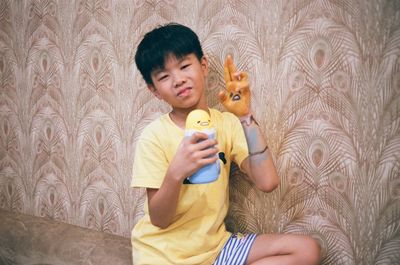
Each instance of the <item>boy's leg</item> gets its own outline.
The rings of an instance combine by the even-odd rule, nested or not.
[[[278,234],[261,234],[263,235],[258,235],[251,247],[246,263],[248,265],[263,265],[274,264],[287,265],[291,264],[302,265],[315,265],[320,263],[320,248],[316,241],[310,237],[300,235]]]

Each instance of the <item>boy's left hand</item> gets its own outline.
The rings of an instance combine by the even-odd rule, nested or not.
[[[224,77],[226,84],[226,91],[220,91],[218,96],[220,101],[228,111],[233,113],[238,117],[242,117],[248,115],[250,112],[250,92],[248,80],[248,76],[246,72],[238,72],[233,62],[232,57],[228,55],[225,62],[224,69]]]

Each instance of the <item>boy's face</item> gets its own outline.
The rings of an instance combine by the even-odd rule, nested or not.
[[[151,73],[153,84],[148,86],[152,93],[158,98],[165,101],[175,109],[191,110],[197,108],[207,108],[204,92],[206,79],[208,72],[208,62],[204,56],[199,62],[195,54],[191,53],[179,59],[174,56],[170,56],[166,59],[165,68],[156,70]]]

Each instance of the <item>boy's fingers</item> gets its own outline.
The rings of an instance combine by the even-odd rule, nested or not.
[[[202,149],[207,147],[212,146],[217,144],[217,141],[214,139],[209,139],[207,134],[199,131],[198,131],[194,133],[193,134],[190,138],[190,143],[194,144],[198,144],[198,148]]]
[[[247,81],[240,81],[236,84],[235,85],[235,91],[238,92],[240,91],[238,90],[242,90],[243,93],[244,91],[249,90],[249,86]]]
[[[239,81],[246,81],[248,80],[248,76],[247,72],[236,72],[233,74],[234,80]]]
[[[237,82],[229,82],[231,83],[227,84],[227,91],[230,92],[236,92],[239,85]]]
[[[228,66],[227,61],[225,61],[224,68],[224,79],[226,83],[232,81],[231,76],[229,71],[229,67]]]
[[[237,72],[236,68],[233,62],[233,59],[231,55],[228,55],[226,60],[228,69],[230,76],[232,82],[234,79],[233,74]]]
[[[197,143],[198,141],[208,139],[208,138],[207,134],[200,132],[195,132],[190,138],[190,142],[193,143]]]
[[[248,76],[247,72],[240,72],[240,81],[247,81],[248,80]]]
[[[218,149],[216,148],[208,148],[199,152],[199,156],[206,160],[205,162],[207,163],[215,161],[217,157]],[[207,160],[212,160],[208,162]]]
[[[212,153],[217,151],[216,149],[217,141],[214,139],[209,139],[202,141],[198,143],[198,150],[202,152],[205,150],[212,149],[208,151],[206,151]]]
[[[245,95],[250,93],[250,90],[248,84],[247,84],[243,86],[242,91],[244,95],[245,93]]]
[[[227,55],[224,66],[224,78],[226,82],[235,80],[234,79],[234,73],[237,71],[235,66],[233,62],[232,56],[231,55]]]
[[[220,91],[218,94],[219,99],[222,103],[223,102],[226,100],[227,96],[227,95],[225,91]]]

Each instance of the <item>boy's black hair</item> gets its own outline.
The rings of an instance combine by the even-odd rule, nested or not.
[[[135,58],[135,62],[146,83],[150,85],[154,85],[151,78],[151,73],[155,70],[164,68],[167,60],[169,56],[175,56],[178,60],[189,54],[194,53],[199,61],[203,58],[203,53],[200,42],[197,35],[189,28],[183,25],[175,23],[170,23],[156,28],[146,34],[138,46]]]

